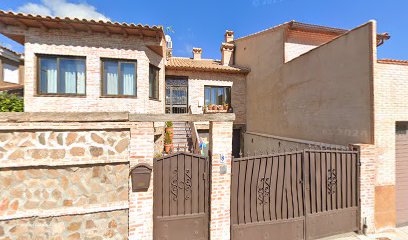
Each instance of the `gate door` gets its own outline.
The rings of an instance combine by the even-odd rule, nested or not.
[[[232,240],[261,240],[268,239],[291,240],[299,240],[304,239],[304,197],[302,185],[302,155],[303,151],[264,156],[254,156],[234,159],[232,166],[231,212],[232,236]]]
[[[305,194],[305,204],[306,239],[316,239],[328,236],[355,231],[359,230],[359,181],[359,165],[358,152],[354,151],[313,150],[306,150],[304,154]]]
[[[209,162],[207,158],[200,155],[196,155],[187,153],[178,153],[154,160],[154,240],[207,240],[209,235],[209,209],[209,183],[207,174],[209,170]]]
[[[231,214],[231,232],[233,240],[261,240],[268,239],[291,240],[310,240],[333,235],[355,231],[359,230],[359,160],[357,151],[339,150],[305,150],[261,156],[253,156],[234,159],[232,165]]]

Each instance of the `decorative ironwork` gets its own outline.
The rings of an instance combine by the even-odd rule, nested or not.
[[[178,181],[178,170],[174,170],[172,175],[171,184],[171,188],[172,200],[177,202],[178,198],[178,191],[180,190],[184,190],[184,199],[188,201],[191,197],[192,191],[192,181],[191,170],[186,168],[185,173],[185,181]]]
[[[262,205],[268,204],[270,192],[270,187],[269,178],[261,178],[257,188],[258,198],[259,204]]]
[[[336,189],[335,187],[337,183],[337,176],[336,169],[329,169],[328,171],[327,180],[327,184],[328,194],[332,195],[336,193]]]
[[[185,174],[184,192],[185,194],[185,200],[187,200],[191,198],[192,187],[191,176],[191,171],[188,169],[186,169]]]
[[[178,171],[177,169],[173,171],[171,182],[171,194],[173,195],[172,199],[174,200],[172,201],[177,201],[178,199]]]

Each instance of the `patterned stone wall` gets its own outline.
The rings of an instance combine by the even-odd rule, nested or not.
[[[129,168],[128,164],[117,164],[113,165],[100,165],[90,166],[47,168],[28,168],[13,170],[0,170],[0,184],[2,187],[0,194],[0,216],[10,216],[23,213],[26,215],[32,212],[33,216],[38,210],[45,211],[76,207],[80,208],[110,204],[115,202],[128,201],[128,176]]]
[[[0,239],[8,240],[15,239],[60,240],[65,239],[69,240],[86,239],[100,240],[105,239],[127,239],[128,233],[128,227],[127,222],[128,210],[121,210],[119,211],[105,212],[93,214],[89,214],[68,216],[28,219],[19,219],[6,221],[0,225]]]
[[[68,132],[60,131],[39,131],[35,132],[23,131],[18,131],[14,132],[0,132],[0,163],[5,164],[34,164],[44,162],[51,162],[55,163],[61,161],[70,161],[74,160],[75,162],[84,161],[89,162],[93,160],[105,161],[106,160],[124,160],[128,158],[129,131],[72,131]]]
[[[67,130],[63,128],[65,123],[53,123],[48,130],[33,130],[29,127],[23,128],[16,126],[16,130],[0,131],[0,239],[128,239],[129,193],[129,157],[130,131],[118,126],[101,130],[87,130],[102,123],[79,124],[74,130]]]

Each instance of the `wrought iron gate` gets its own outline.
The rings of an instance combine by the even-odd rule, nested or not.
[[[233,240],[253,239],[251,240],[270,239],[292,240],[303,239],[316,239],[322,237],[359,230],[359,160],[357,151],[339,150],[305,150],[286,153],[282,153],[260,156],[254,156],[234,159],[232,166],[231,215],[231,232]]]
[[[182,152],[184,153],[178,153],[154,160],[154,239],[159,240],[165,240],[192,239],[207,240],[209,235],[209,227],[208,223],[209,219],[209,183],[208,178],[209,166],[209,162],[207,158],[200,155],[196,155]]]

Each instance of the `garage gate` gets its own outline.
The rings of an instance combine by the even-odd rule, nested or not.
[[[236,240],[244,240],[249,239],[253,240],[276,239],[285,240],[304,239],[309,240],[337,234],[359,230],[359,156],[357,151],[341,150],[303,150],[286,153],[280,153],[262,156],[253,156],[234,159],[232,165],[231,214],[231,239]]]

